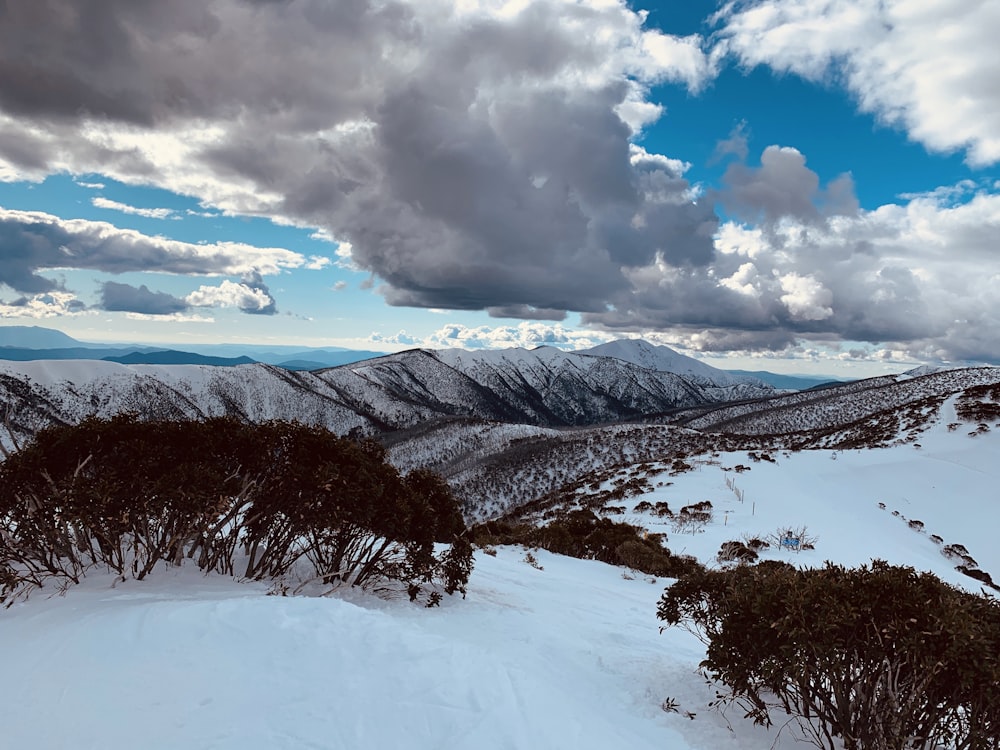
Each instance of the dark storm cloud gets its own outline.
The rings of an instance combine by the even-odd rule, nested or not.
[[[525,305],[515,306],[495,307],[490,307],[486,309],[490,316],[496,318],[511,318],[529,320],[564,321],[568,315],[566,310],[543,309]]]
[[[84,7],[69,0],[7,0],[7,21],[0,32],[0,109],[26,121],[45,123],[47,138],[0,153],[13,162],[35,166],[40,154],[60,154],[82,172],[94,168],[184,191],[232,210],[266,214],[321,227],[353,245],[354,263],[382,279],[381,290],[390,304],[471,309],[597,310],[628,287],[621,268],[647,264],[658,256],[673,264],[706,264],[711,258],[715,218],[710,206],[694,206],[687,196],[688,182],[653,161],[633,162],[629,141],[634,133],[615,110],[637,97],[637,78],[689,77],[692,86],[701,73],[662,69],[638,55],[640,27],[637,15],[623,7],[538,0],[510,17],[458,12],[451,3],[208,0],[113,0]],[[119,123],[182,139],[177,148],[190,148],[181,169],[120,135]],[[86,137],[87,124],[112,132],[110,138]],[[209,139],[203,126],[222,130]]]
[[[188,310],[189,306],[184,300],[163,292],[152,292],[145,284],[138,287],[127,284],[108,281],[103,284],[100,294],[101,300],[99,306],[102,310],[130,312],[152,315],[170,315]]]

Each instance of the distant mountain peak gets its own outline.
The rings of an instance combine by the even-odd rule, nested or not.
[[[37,326],[0,325],[0,347],[5,347],[39,349],[50,349],[89,346],[77,340],[58,330]]]
[[[620,339],[575,353],[586,356],[612,357],[644,368],[661,372],[669,372],[684,376],[709,381],[717,385],[725,386],[741,384],[765,385],[759,378],[733,373],[714,367],[694,358],[681,354],[667,346],[653,344],[642,339]]]

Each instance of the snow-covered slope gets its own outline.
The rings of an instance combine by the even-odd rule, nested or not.
[[[681,354],[666,346],[652,344],[640,339],[620,339],[577,352],[577,354],[598,357],[609,357],[634,364],[650,370],[669,372],[691,378],[698,382],[719,386],[733,386],[742,384],[758,387],[766,386],[763,381],[750,376],[738,375],[718,369],[696,359]]]
[[[944,398],[961,390],[1000,383],[1000,369],[994,366],[932,371],[927,374],[886,376],[847,383],[824,389],[786,395],[760,402],[712,407],[702,412],[695,411],[681,420],[688,426],[703,431],[766,435],[774,435],[823,430],[836,431],[877,416],[890,417],[900,410],[925,403],[929,406],[939,405]],[[869,427],[874,431],[881,426],[873,422]],[[898,432],[898,426],[892,425],[891,433]]]
[[[19,362],[0,361],[0,397],[8,407],[9,422],[20,439],[51,423],[73,423],[89,415],[107,416],[125,411],[152,417],[193,418],[229,414],[252,420],[283,418],[322,424],[342,434],[357,429],[370,433],[407,428],[439,417],[466,417],[552,427],[602,423],[657,414],[682,406],[711,404],[726,399],[774,393],[769,387],[741,384],[730,386],[694,382],[674,373],[652,370],[613,358],[572,355],[548,349],[479,353],[410,351],[335,368],[311,372],[291,372],[261,363],[227,368],[191,365],[122,365],[110,362],[75,360]]]
[[[268,596],[262,587],[175,569],[118,585],[96,576],[62,594],[44,591],[0,614],[0,704],[4,711],[3,746],[17,748],[278,750],[364,748],[505,750],[511,748],[726,750],[790,749],[802,746],[791,732],[757,728],[734,711],[723,717],[708,705],[716,696],[697,671],[704,647],[678,628],[660,633],[654,607],[667,582],[599,563],[534,552],[534,567],[522,549],[500,548],[494,557],[479,551],[466,600],[447,598],[438,610],[365,596],[325,599]],[[810,451],[753,458],[744,452],[689,456],[693,470],[666,478],[664,466],[649,466],[652,488],[626,501],[626,513],[613,516],[667,532],[669,548],[711,563],[722,541],[767,534],[782,525],[805,525],[817,538],[815,550],[793,553],[772,548],[764,555],[810,566],[829,560],[853,565],[877,557],[927,570],[976,592],[981,584],[960,574],[941,553],[944,544],[962,543],[983,569],[1000,577],[1000,554],[993,538],[1000,516],[995,488],[1000,477],[1000,433],[994,421],[971,436],[958,399],[947,399],[919,443],[862,451]],[[713,505],[713,519],[698,533],[677,533],[667,519],[631,509],[642,500],[667,502],[673,508],[707,499]],[[667,698],[677,704],[680,714],[661,710]],[[741,502],[727,480],[744,494]]]

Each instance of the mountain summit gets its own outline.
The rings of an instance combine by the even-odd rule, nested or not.
[[[37,349],[51,349],[89,346],[57,330],[36,326],[20,326],[2,325],[0,329],[0,347],[7,347]]]
[[[730,386],[744,384],[766,387],[765,382],[751,376],[737,375],[711,366],[698,360],[679,353],[667,346],[653,344],[641,339],[621,339],[584,350],[580,350],[575,354],[598,357],[609,357],[636,365],[643,368],[663,372],[669,372],[689,378],[719,386]]]

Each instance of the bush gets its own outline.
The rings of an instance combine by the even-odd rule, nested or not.
[[[519,544],[531,547],[540,547],[552,552],[581,559],[594,559],[614,565],[622,565],[654,576],[679,577],[702,566],[690,556],[674,555],[662,545],[663,535],[649,534],[639,527],[599,517],[589,510],[574,510],[542,527],[536,527],[526,524],[512,524],[502,521],[488,521],[473,527],[471,532],[477,544]]]
[[[694,504],[682,507],[677,515],[672,517],[673,531],[680,533],[696,533],[702,531],[713,520],[711,501],[703,501]]]
[[[756,550],[740,541],[732,540],[723,543],[717,555],[717,560],[721,563],[729,562],[746,563],[751,563],[756,562],[759,556]]]
[[[77,584],[86,571],[99,565],[124,577],[145,578],[159,563],[180,564],[186,557],[203,569],[259,580],[280,578],[305,564],[308,579],[333,587],[348,585],[374,589],[390,580],[404,582],[414,598],[424,583],[439,583],[447,593],[462,591],[471,571],[471,545],[462,537],[465,528],[458,506],[442,479],[422,470],[402,478],[384,459],[384,449],[372,441],[358,443],[337,437],[325,429],[286,422],[250,425],[228,417],[191,422],[165,421],[143,422],[129,415],[106,420],[91,418],[75,427],[55,427],[42,431],[31,445],[11,456],[0,468],[0,596],[5,601],[54,579]],[[452,546],[437,555],[434,542],[449,542]]]
[[[770,537],[770,543],[779,549],[795,552],[814,549],[819,538],[809,533],[805,526],[780,526]]]
[[[728,686],[720,705],[738,704],[759,724],[771,725],[771,710],[779,709],[796,718],[807,738],[820,748],[855,750],[947,747],[980,750],[997,747],[1000,719],[1000,605],[995,599],[973,595],[945,584],[933,575],[875,560],[870,567],[848,569],[828,563],[823,569],[799,570],[783,562],[766,561],[754,566],[693,573],[667,589],[660,602],[657,615],[669,625],[682,625],[700,637],[708,648],[702,666],[712,678]]]

